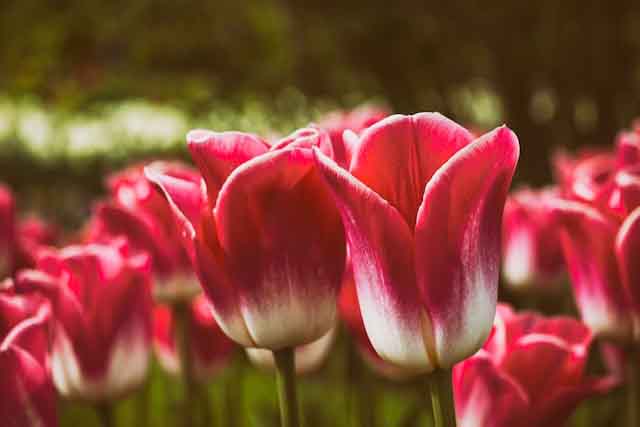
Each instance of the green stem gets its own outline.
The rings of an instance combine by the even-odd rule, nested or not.
[[[430,377],[430,392],[433,411],[434,427],[456,427],[456,423],[451,369],[439,369],[432,373]]]
[[[347,373],[350,392],[349,401],[351,421],[351,426],[362,427],[375,427],[376,423],[376,410],[377,406],[375,390],[373,386],[370,382],[366,371],[363,366],[355,347],[355,343],[349,343],[348,348],[348,356],[347,363],[348,369]]]
[[[151,389],[150,381],[148,378],[143,385],[136,399],[136,427],[149,427],[149,406],[151,395],[150,397]]]
[[[636,427],[640,426],[640,368],[638,365],[640,358],[640,346],[630,349],[627,355],[627,365],[626,369],[627,379],[627,403],[627,423],[628,427]]]
[[[176,341],[180,363],[180,371],[183,388],[182,407],[182,415],[184,427],[193,427],[195,410],[194,404],[197,394],[197,385],[195,381],[192,364],[191,341],[189,310],[190,308],[188,302],[178,302],[173,305],[173,311],[175,322]]]
[[[277,385],[280,409],[281,423],[281,427],[300,427],[299,418],[298,403],[296,393],[296,384],[294,360],[294,348],[285,348],[273,352],[276,366]]]
[[[116,425],[115,418],[114,408],[111,402],[106,401],[96,404],[95,409],[98,418],[100,423],[101,427],[113,427]]]

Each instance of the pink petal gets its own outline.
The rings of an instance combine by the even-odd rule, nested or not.
[[[617,234],[615,246],[620,274],[622,282],[631,299],[635,312],[640,315],[640,266],[639,262],[640,258],[640,207],[638,207],[626,218]]]
[[[409,226],[414,226],[416,219],[416,214],[422,198],[424,186],[438,168],[460,149],[472,141],[472,136],[467,130],[441,115],[436,113],[422,113],[411,116],[394,115],[381,120],[364,131],[352,159],[350,169],[352,174],[397,209],[402,215]]]
[[[415,285],[413,242],[411,231],[398,211],[374,192],[316,149],[316,162],[332,190],[345,227],[360,307],[366,331],[373,346],[382,358],[409,370],[429,371],[435,368],[427,352],[424,333],[431,333],[423,307],[423,303]]]
[[[587,349],[573,350],[566,342],[559,338],[551,335],[529,334],[516,341],[507,354],[500,367],[512,377],[517,379],[518,383],[522,386],[533,403],[542,401],[554,391],[559,388],[573,386],[580,383],[588,354]]]
[[[196,235],[196,231],[200,226],[204,212],[207,206],[206,197],[203,193],[200,183],[193,179],[186,179],[173,176],[169,174],[165,171],[160,163],[155,163],[145,168],[145,173],[146,177],[160,188],[164,195],[173,213],[179,228],[182,230],[183,244],[193,260],[194,254],[193,240]]]
[[[481,351],[475,356],[456,365],[453,372],[453,382],[458,427],[533,427],[528,421],[530,416],[529,403],[526,394],[514,379],[497,368],[486,353]]]
[[[595,333],[607,336],[624,338],[630,336],[632,327],[629,315],[629,301],[621,282],[615,254],[614,241],[618,225],[612,220],[586,204],[558,199],[553,202],[553,208],[559,222],[565,258],[568,267],[576,301],[583,320]]]
[[[315,168],[311,149],[287,148],[259,156],[237,168],[229,177],[222,188],[214,211],[220,244],[225,254],[225,261],[238,294],[240,307],[249,332],[258,347],[273,349],[306,344],[325,334],[334,325],[336,314],[336,300],[344,268],[346,247],[341,221],[327,188]]]
[[[268,144],[263,140],[252,134],[237,132],[216,132],[198,129],[190,131],[187,136],[187,142],[191,155],[206,183],[208,198],[212,205],[216,199],[219,191],[228,176],[236,167],[252,158],[264,153],[268,150]]]
[[[507,127],[501,127],[478,139],[458,152],[436,172],[425,188],[423,201],[418,214],[415,236],[417,276],[418,286],[425,296],[428,312],[433,326],[434,350],[440,366],[450,366],[476,352],[483,344],[490,332],[495,314],[500,257],[502,213],[508,189],[518,160],[519,148],[517,137]]]

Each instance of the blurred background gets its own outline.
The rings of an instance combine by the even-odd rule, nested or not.
[[[3,0],[0,15],[0,180],[7,181],[22,199],[21,206],[39,208],[72,225],[86,215],[86,200],[102,191],[102,174],[135,159],[185,154],[184,133],[190,128],[239,129],[266,134],[285,133],[320,117],[324,111],[370,102],[386,105],[395,112],[439,111],[481,131],[505,122],[516,131],[523,145],[517,180],[540,184],[550,180],[548,159],[554,148],[611,143],[617,131],[627,126],[640,111],[640,2],[630,0],[585,2],[545,0],[528,2],[450,0],[446,2],[400,1],[393,4],[379,0],[345,2],[332,0],[185,1]],[[53,195],[50,188],[64,189]]]

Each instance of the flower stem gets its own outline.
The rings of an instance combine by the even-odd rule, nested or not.
[[[110,402],[107,401],[96,404],[95,409],[97,415],[100,423],[101,427],[113,427],[116,425],[115,420],[115,416],[113,404]]]
[[[299,427],[299,418],[298,405],[296,393],[294,355],[294,348],[285,348],[273,352],[276,366],[277,385],[280,409],[281,423],[281,427]]]
[[[175,322],[176,344],[177,342],[180,365],[180,374],[183,387],[182,406],[182,415],[184,427],[192,427],[194,424],[194,415],[195,411],[194,404],[197,394],[197,387],[195,381],[192,364],[191,343],[191,333],[189,325],[189,306],[188,302],[178,302],[173,305],[173,311]]]
[[[435,427],[456,427],[455,409],[454,402],[452,380],[452,374],[451,369],[440,369],[433,372],[430,377],[430,392],[433,412],[434,424]]]
[[[640,357],[640,346],[630,348],[627,358],[627,365],[626,369],[627,381],[627,403],[627,425],[630,427],[636,427],[640,426],[640,368],[638,365],[638,361]]]
[[[347,380],[349,395],[348,397],[351,425],[357,427],[375,427],[376,423],[376,410],[377,404],[375,387],[368,380],[367,372],[363,367],[362,363],[358,356],[354,343],[349,343],[347,350]]]

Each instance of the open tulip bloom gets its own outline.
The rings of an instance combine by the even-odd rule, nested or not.
[[[584,373],[592,339],[592,334],[587,327],[575,319],[560,316],[547,318],[530,312],[514,313],[507,305],[501,305],[496,316],[494,328],[489,339],[477,354],[454,367],[454,386],[459,427],[562,427],[577,405],[584,399],[608,391],[619,382],[615,376],[596,378],[586,377]]]
[[[126,394],[142,384],[146,377],[151,342],[151,300],[149,292],[149,267],[148,258],[142,255],[130,256],[125,243],[121,241],[119,245],[102,245],[96,244],[69,246],[59,250],[44,250],[39,257],[37,270],[23,270],[18,276],[18,288],[23,289],[38,289],[50,299],[54,315],[51,363],[54,384],[61,395],[68,398],[104,403]]]
[[[0,389],[1,393],[0,404],[0,418],[4,427],[57,427],[56,400],[55,392],[50,376],[48,346],[48,324],[50,317],[50,306],[43,298],[34,294],[15,294],[12,281],[6,280],[0,286]]]

